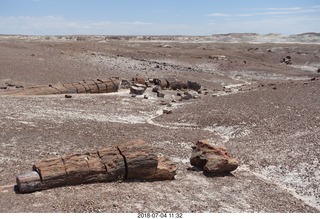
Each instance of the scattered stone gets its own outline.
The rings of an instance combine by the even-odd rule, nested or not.
[[[157,97],[164,98],[165,96],[165,94],[161,92],[158,91],[157,93]]]
[[[129,89],[131,87],[132,83],[127,80],[122,80],[121,83],[121,88],[125,89]]]
[[[164,109],[163,112],[165,114],[172,114],[172,110],[166,109]]]
[[[7,87],[6,86],[2,86],[1,88],[0,86],[0,89],[7,89]]]
[[[169,107],[172,107],[172,104],[170,103],[165,104]]]
[[[146,95],[144,95],[144,99],[148,99],[148,96]]]
[[[163,100],[161,100],[160,105],[167,105],[167,102]]]
[[[161,88],[157,85],[158,86],[154,86],[152,89],[152,92],[158,93],[160,89]]]
[[[184,100],[188,100],[193,99],[193,95],[189,93],[184,93],[186,94],[182,95],[181,99]]]
[[[144,85],[146,81],[146,79],[142,77],[138,76],[134,78],[132,78],[133,83],[134,81],[135,83],[136,84],[140,84]]]
[[[286,56],[286,57],[282,59],[281,63],[285,63],[287,65],[292,64],[291,60],[291,56]]]
[[[317,79],[314,77],[309,80],[314,81]]]
[[[226,148],[222,147],[215,147],[211,145],[210,145],[208,140],[201,140],[196,143],[197,144],[191,148],[193,149],[192,154],[190,160],[191,165],[203,170],[205,173],[210,174],[222,174],[229,173],[234,170],[238,168],[239,163],[236,159],[232,158],[230,154],[226,151]]]
[[[201,89],[201,85],[199,83],[195,82],[187,81],[189,89],[196,91],[199,91]]]
[[[22,85],[16,85],[15,87],[19,89],[20,88],[24,88],[24,86]]]
[[[5,84],[10,87],[15,87],[17,85],[7,82]]]
[[[227,60],[226,56],[222,55],[211,55],[210,54],[209,59],[218,60]]]
[[[35,54],[31,54],[31,56],[35,56]]]
[[[135,98],[137,95],[135,94],[131,94],[131,97]]]
[[[72,95],[70,95],[66,94],[65,97],[66,98],[72,98]]]
[[[320,73],[320,68],[316,71],[319,73]]]
[[[144,87],[136,86],[138,85],[134,85],[130,87],[130,92],[131,94],[142,95],[144,93],[145,89]]]
[[[183,95],[179,92],[178,91],[177,96],[181,96]]]

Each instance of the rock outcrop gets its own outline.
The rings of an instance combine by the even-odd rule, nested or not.
[[[156,155],[151,146],[141,140],[137,140],[118,145],[109,146],[101,149],[95,152],[82,154],[65,155],[46,159],[34,164],[31,172],[17,176],[16,181],[20,193],[28,193],[63,186],[84,184],[91,183],[108,182],[120,180],[173,180],[177,169],[176,164],[164,157]]]
[[[211,145],[210,144],[208,140],[202,140],[197,142],[195,146],[192,147],[193,150],[192,153],[190,160],[191,165],[203,170],[205,173],[210,174],[223,174],[228,173],[234,170],[238,167],[239,163],[236,159],[232,158],[230,154],[228,153],[224,147],[215,147]]]

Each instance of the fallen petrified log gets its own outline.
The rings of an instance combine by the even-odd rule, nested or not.
[[[46,95],[59,94],[82,93],[105,93],[116,92],[118,91],[120,82],[118,78],[108,78],[110,79],[102,80],[99,79],[95,80],[84,80],[79,82],[69,83],[61,83],[29,87],[12,90],[2,93],[5,95]]]
[[[123,144],[106,147],[92,153],[68,155],[50,158],[38,162],[33,165],[32,172],[23,174],[16,177],[16,182],[20,193],[28,193],[62,186],[114,181],[121,180],[173,180],[177,169],[175,164],[165,157],[156,155],[153,151],[152,147],[141,140],[137,140]]]
[[[192,147],[193,150],[192,153],[190,160],[191,165],[201,169],[207,174],[221,174],[228,173],[234,170],[238,167],[239,163],[236,159],[232,158],[230,154],[228,153],[224,147],[215,147],[209,144],[208,140],[202,140],[197,142],[195,146]]]

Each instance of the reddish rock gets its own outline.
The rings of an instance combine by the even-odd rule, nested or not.
[[[192,165],[201,169],[206,173],[213,174],[218,174],[231,172],[237,168],[239,164],[237,160],[231,157],[231,156],[226,150],[224,147],[215,147],[209,144],[208,140],[200,140],[202,141],[198,141],[196,145],[191,148],[193,149],[192,154],[190,160],[191,165]]]

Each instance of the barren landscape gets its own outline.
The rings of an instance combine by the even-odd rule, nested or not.
[[[315,33],[287,36],[278,35],[236,34],[201,36],[45,36],[0,35],[0,176],[0,212],[169,212],[209,212],[320,212],[320,206],[320,35]],[[166,181],[142,181],[134,180],[61,187],[27,194],[18,194],[14,189],[17,175],[30,171],[33,164],[40,160],[59,155],[81,153],[98,149],[109,145],[122,143],[140,138],[152,146],[157,153],[165,155],[177,164],[176,180]],[[181,99],[181,91],[167,89],[162,91],[165,97],[158,97],[149,86],[144,94],[135,96],[122,84],[118,92],[99,94],[72,94],[72,98],[65,98],[65,94],[47,95],[8,95],[11,91],[32,86],[107,78],[118,77],[123,81],[138,77],[147,79],[160,78],[174,78],[178,80],[198,82],[202,89],[190,99]],[[208,139],[212,144],[225,147],[239,162],[239,167],[229,175],[219,176],[208,176],[191,168],[190,159],[192,148],[200,139]]]

